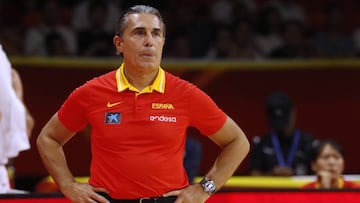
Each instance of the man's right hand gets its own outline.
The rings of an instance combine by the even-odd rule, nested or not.
[[[72,202],[75,203],[109,203],[109,201],[104,197],[96,193],[99,192],[103,192],[107,193],[107,190],[103,188],[99,188],[93,187],[87,183],[82,183],[74,182],[65,187],[61,188],[62,193]]]

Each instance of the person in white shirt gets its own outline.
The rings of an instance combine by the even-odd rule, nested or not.
[[[12,67],[5,52],[4,52],[0,43],[0,94],[1,92],[0,101],[0,193],[8,193],[11,189],[6,165],[11,158],[18,156],[19,152],[26,150],[30,148],[29,139],[29,135],[34,124],[33,119],[25,107],[22,101],[22,88],[20,79],[18,74]]]

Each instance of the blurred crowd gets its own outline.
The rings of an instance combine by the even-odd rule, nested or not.
[[[360,27],[357,12],[360,3],[356,0],[321,0],[317,1],[303,0],[208,0],[146,1],[112,0],[2,0],[0,4],[0,41],[9,56],[71,57],[115,57],[116,53],[112,41],[115,26],[122,10],[134,4],[148,4],[159,9],[164,17],[166,25],[166,42],[164,53],[164,58],[189,59],[235,59],[252,60],[272,58],[311,58],[358,57],[360,53]]]

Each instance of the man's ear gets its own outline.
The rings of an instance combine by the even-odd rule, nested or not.
[[[118,55],[122,54],[123,50],[123,46],[122,48],[123,43],[122,38],[117,35],[115,35],[113,39],[113,43],[117,51],[117,54],[120,54]]]

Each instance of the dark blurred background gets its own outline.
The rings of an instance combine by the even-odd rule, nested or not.
[[[25,101],[37,122],[31,139],[32,149],[23,152],[14,161],[16,172],[16,188],[32,191],[39,180],[48,175],[41,162],[34,142],[42,127],[55,112],[73,89],[90,79],[117,67],[121,62],[112,45],[113,29],[122,10],[134,4],[144,3],[158,8],[163,15],[167,27],[166,44],[164,50],[164,68],[197,85],[211,96],[243,129],[251,141],[254,136],[263,134],[269,130],[266,119],[265,100],[267,95],[276,90],[286,91],[294,101],[298,113],[297,126],[312,133],[316,138],[333,138],[344,146],[346,155],[346,174],[360,174],[360,164],[356,156],[359,140],[358,126],[360,111],[360,63],[359,59],[360,49],[359,0],[214,0],[140,1],[117,0],[0,0],[0,42],[23,79]],[[87,176],[91,156],[86,129],[65,146],[70,167],[76,176]],[[216,146],[193,129],[189,129],[189,135],[202,142],[204,151],[199,175],[203,175],[213,162],[218,150]],[[247,175],[247,158],[234,175]]]
[[[134,4],[141,3],[152,5],[159,9],[163,15],[167,26],[167,38],[164,56],[168,58],[214,58],[251,59],[274,58],[303,58],[326,57],[352,57],[359,56],[359,0],[319,0],[315,1],[307,0],[202,0],[194,1],[188,0],[166,1],[98,0],[2,0],[0,4],[0,39],[7,52],[10,56],[82,56],[111,57],[115,55],[112,44],[113,30],[122,10]]]

